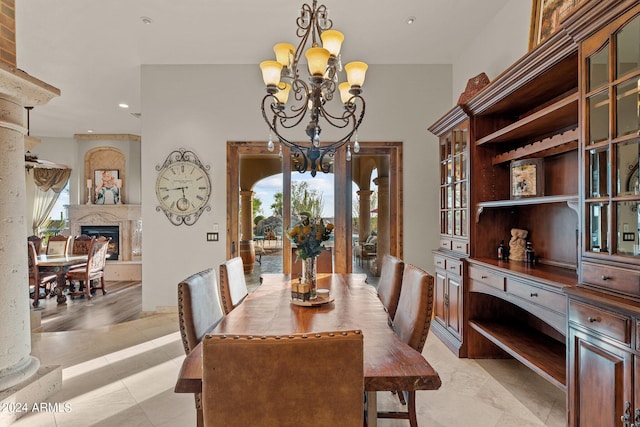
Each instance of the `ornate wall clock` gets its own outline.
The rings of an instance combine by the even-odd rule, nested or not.
[[[162,165],[156,166],[158,173],[156,184],[156,194],[159,204],[155,210],[164,212],[171,223],[175,225],[193,225],[205,210],[212,210],[208,204],[211,192],[211,183],[209,175],[210,166],[203,165],[194,152],[182,148],[170,153]]]

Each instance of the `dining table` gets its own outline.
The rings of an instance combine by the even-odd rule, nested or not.
[[[87,263],[88,255],[42,255],[38,255],[37,260],[39,271],[56,274],[56,285],[53,291],[57,298],[57,303],[62,304],[66,302],[66,295],[64,295],[63,291],[65,284],[67,272],[73,268],[75,268]],[[38,299],[38,291],[36,294],[34,304],[37,307]]]
[[[221,320],[211,333],[233,335],[283,335],[356,329],[362,331],[364,339],[364,387],[366,395],[366,418],[368,427],[375,427],[377,422],[377,391],[389,391],[436,390],[442,385],[439,376],[423,355],[398,338],[392,327],[392,323],[373,286],[366,282],[366,274],[347,274],[327,273],[317,275],[317,289],[329,289],[329,302],[304,307],[291,299],[291,275],[279,274],[262,274],[262,284]],[[200,343],[185,357],[174,389],[175,393],[200,393],[202,389],[202,344]]]

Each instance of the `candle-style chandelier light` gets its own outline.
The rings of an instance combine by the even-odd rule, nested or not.
[[[340,147],[347,145],[346,160],[351,160],[351,141],[353,137],[353,151],[357,153],[359,149],[357,131],[365,112],[365,103],[361,95],[368,65],[363,62],[351,62],[344,65],[348,81],[339,83],[339,73],[342,69],[340,50],[344,37],[342,33],[332,29],[333,23],[328,17],[328,11],[325,5],[317,6],[317,1],[313,0],[312,6],[304,4],[296,21],[297,27],[296,35],[301,39],[297,48],[289,43],[279,43],[274,46],[276,60],[263,61],[260,66],[267,93],[261,103],[262,114],[270,129],[268,147],[271,152],[274,148],[273,134],[292,151],[296,170],[303,173],[309,170],[314,177],[319,169],[326,174],[330,171],[331,160]],[[309,118],[305,131],[310,141],[309,145],[300,145],[284,133],[302,123]],[[331,142],[321,141],[321,125],[326,123],[337,129],[344,129],[345,134],[338,140]],[[308,81],[300,77],[300,61],[304,51],[308,67]],[[335,107],[335,113],[328,110],[337,88],[343,108]]]

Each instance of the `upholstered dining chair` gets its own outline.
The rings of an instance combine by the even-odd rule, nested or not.
[[[68,246],[70,238],[66,236],[62,235],[50,236],[47,243],[46,251],[46,255],[53,255],[62,256],[67,255]]]
[[[44,296],[50,295],[51,287],[56,281],[57,276],[52,273],[41,274],[38,267],[38,262],[35,244],[31,241],[27,241],[28,265],[28,274],[29,292],[31,296],[31,287],[33,287],[33,307],[37,308],[39,304],[40,291],[45,290]]]
[[[72,249],[71,251],[73,255],[87,255],[91,246],[92,242],[96,237],[85,235],[87,234],[81,234],[73,238]]]
[[[429,332],[433,310],[434,294],[434,278],[424,270],[407,263],[404,268],[401,291],[397,309],[393,322],[393,328],[399,338],[421,354]],[[408,419],[411,427],[417,427],[417,419],[415,403],[415,391],[398,391],[402,402],[407,404],[407,412],[398,411],[378,412],[378,418]]]
[[[30,235],[32,236],[28,236],[27,240],[33,243],[35,247],[36,253],[36,255],[40,255],[42,248],[42,238],[36,235]]]
[[[81,290],[77,291],[71,291],[69,296],[80,296],[84,294],[89,301],[92,297],[91,293],[98,289],[102,290],[104,296],[107,292],[104,281],[104,270],[106,262],[108,247],[111,238],[100,237],[92,241],[89,251],[86,265],[82,267],[70,270],[66,275],[66,279],[71,283],[75,281],[79,281]],[[98,280],[100,284],[92,284]],[[71,289],[75,286],[70,285]],[[81,289],[84,285],[84,290]]]
[[[220,296],[222,305],[225,315],[232,311],[237,305],[241,303],[248,294],[248,290],[244,274],[243,261],[239,256],[226,261],[220,265]]]
[[[178,303],[179,325],[185,354],[188,355],[200,342],[206,333],[210,332],[220,321],[225,316],[221,305],[216,271],[210,268],[195,274],[183,280],[178,284]],[[203,425],[201,394],[197,393],[195,397],[195,402],[198,427]]]
[[[205,426],[264,426],[295,427],[307,425],[320,426],[362,427],[364,419],[363,337],[361,331],[338,331],[280,336],[246,336],[205,335],[203,342],[203,410]]]
[[[402,285],[402,279],[404,268],[404,262],[400,259],[387,253],[383,258],[381,268],[381,273],[379,279],[377,291],[379,298],[385,307],[391,320],[394,318],[397,308]]]

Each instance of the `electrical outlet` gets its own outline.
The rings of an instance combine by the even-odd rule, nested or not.
[[[218,241],[219,239],[219,233],[217,232],[207,232],[206,238],[208,242]]]

